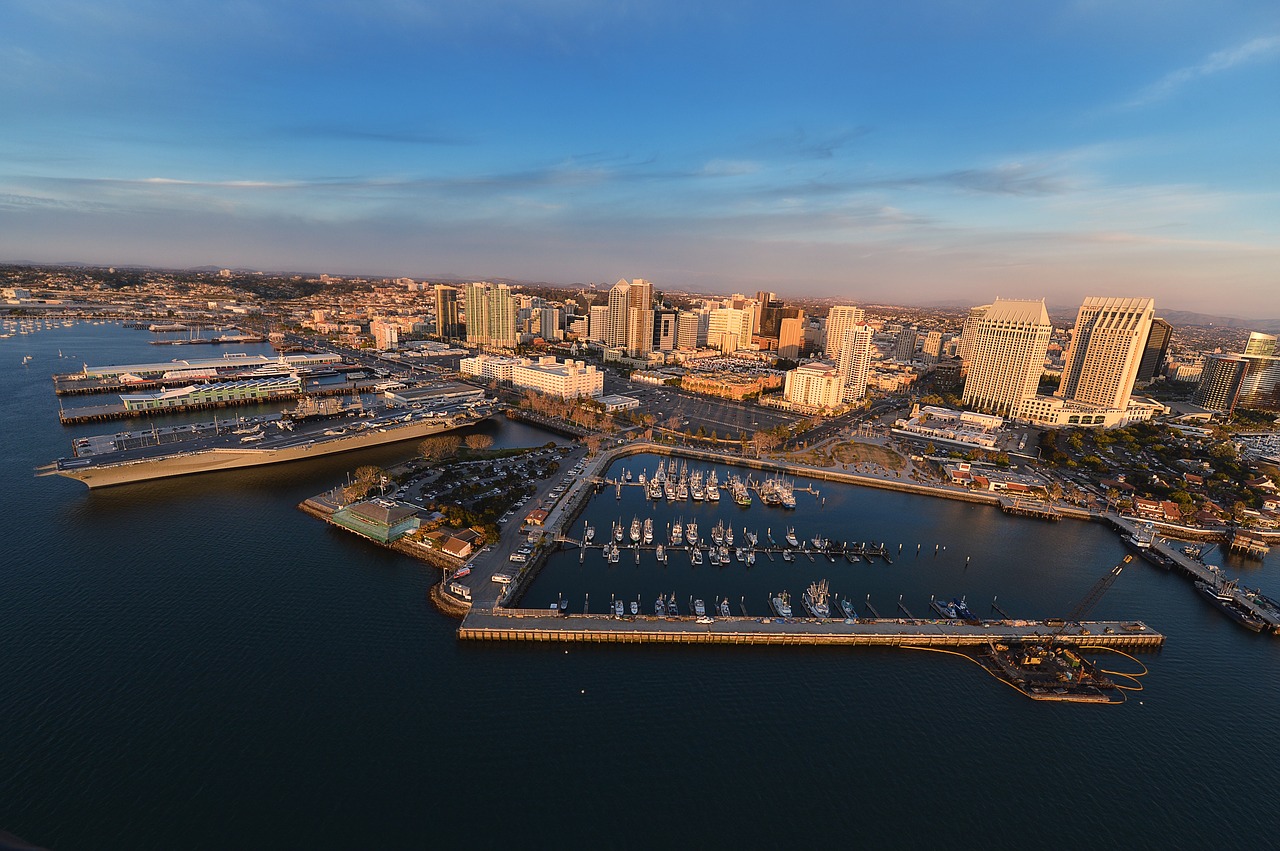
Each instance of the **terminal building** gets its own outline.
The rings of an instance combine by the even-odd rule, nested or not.
[[[283,376],[274,378],[193,385],[148,393],[122,394],[121,398],[127,411],[142,411],[254,401],[267,401],[280,398],[292,398],[300,392],[301,382],[297,376]]]

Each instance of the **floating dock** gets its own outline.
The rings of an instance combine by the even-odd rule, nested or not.
[[[1065,629],[1038,621],[1014,620],[986,620],[975,623],[923,619],[830,620],[730,617],[700,623],[693,617],[662,618],[642,615],[624,618],[605,615],[561,615],[548,610],[508,609],[472,609],[458,628],[458,638],[472,640],[552,642],[782,645],[826,645],[891,647],[914,646],[980,646],[992,642],[1040,642],[1056,634],[1058,644],[1102,646],[1128,650],[1155,650],[1163,645],[1165,637],[1140,621],[1093,621],[1069,624]]]

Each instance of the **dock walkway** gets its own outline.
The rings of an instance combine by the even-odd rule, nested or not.
[[[700,623],[693,617],[660,618],[655,616],[614,617],[606,615],[561,615],[550,611],[487,609],[471,609],[458,629],[459,638],[471,640],[612,643],[757,644],[879,646],[977,646],[992,641],[1037,641],[1059,632],[1042,621],[1010,620],[988,620],[975,624],[957,621],[916,619],[838,620],[731,617]],[[1104,646],[1132,650],[1155,650],[1164,644],[1164,636],[1141,622],[1093,621],[1067,625],[1058,639],[1076,645]]]

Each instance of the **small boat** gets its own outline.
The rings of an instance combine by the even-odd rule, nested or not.
[[[675,597],[673,593],[669,599],[667,605],[667,616],[672,617],[679,617],[679,612]]]
[[[624,605],[622,600],[615,600],[613,604],[614,614],[618,618],[624,617]]]
[[[724,530],[724,543],[732,547],[734,543],[734,533],[731,525]]]
[[[584,543],[590,544],[594,538],[595,530],[589,523],[586,522],[584,530]]]
[[[786,542],[792,547],[794,548],[799,546],[799,542],[792,527],[788,527],[785,538]]]
[[[792,616],[792,609],[790,603],[789,593],[784,591],[770,597],[771,608],[778,617],[789,618]]]
[[[645,518],[643,525],[642,537],[643,543],[647,545],[653,543],[653,522],[651,518]]]
[[[609,556],[609,563],[618,563],[620,558],[620,551],[616,543],[612,547]]]
[[[635,601],[631,601],[629,606],[631,615],[636,616],[639,610],[639,600]]]
[[[613,539],[618,542],[623,541],[624,531],[621,521],[619,521],[613,525]]]
[[[844,614],[845,618],[852,620],[856,620],[856,610],[853,604],[848,599],[843,599],[839,601],[839,605]]]
[[[953,598],[951,602],[952,607],[956,612],[959,619],[967,621],[977,621],[979,620],[967,604],[964,596],[958,601]]]
[[[699,598],[693,601],[693,608],[694,614],[698,617],[704,617],[706,613],[705,605],[703,600]]]
[[[714,546],[708,549],[707,559],[712,566],[721,564],[717,549]]]
[[[953,604],[945,602],[935,599],[931,599],[930,605],[938,614],[944,618],[954,620],[961,617]]]
[[[686,541],[691,545],[696,545],[698,538],[698,527],[696,521],[690,521],[685,528],[685,533]]]
[[[726,596],[719,604],[718,609],[720,617],[726,618],[731,616],[731,612],[728,599]]]
[[[667,555],[663,544],[658,544],[656,550],[656,558],[658,562],[663,564],[667,563]]]
[[[453,573],[452,573],[450,578],[455,579],[464,577],[470,574],[471,570],[470,566],[464,566],[459,568]]]
[[[695,547],[691,551],[691,563],[694,565],[699,565],[703,564],[703,555],[701,549]]]
[[[660,617],[664,617],[666,614],[666,608],[664,596],[660,594],[655,602],[654,609],[655,616]]]
[[[792,549],[786,548],[783,552],[783,557],[785,562],[793,562],[795,557]]]

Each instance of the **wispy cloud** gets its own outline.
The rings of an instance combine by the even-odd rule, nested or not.
[[[1140,107],[1169,98],[1186,85],[1196,80],[1213,75],[1250,62],[1264,61],[1280,53],[1280,34],[1252,39],[1235,47],[1214,52],[1198,63],[1175,70],[1143,89],[1132,99],[1123,105],[1127,107]]]

